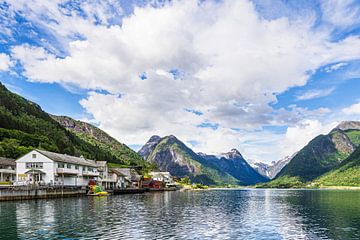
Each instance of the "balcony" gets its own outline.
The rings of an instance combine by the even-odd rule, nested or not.
[[[79,172],[80,171],[76,169],[62,168],[57,168],[56,173],[57,171],[57,174],[63,175],[63,174],[67,175],[65,174],[72,175],[77,175]]]
[[[16,171],[12,169],[0,169],[0,173],[12,174],[16,174]]]
[[[99,172],[87,171],[83,171],[82,174],[84,176],[92,176],[96,177],[99,176]]]
[[[109,178],[109,177],[102,178],[100,177],[99,181],[102,182],[117,182],[117,179],[113,178]]]

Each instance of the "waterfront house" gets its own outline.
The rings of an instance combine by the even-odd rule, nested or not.
[[[16,170],[15,172],[16,164],[15,159],[6,158],[0,157],[0,182],[14,182],[16,178]]]
[[[109,172],[116,176],[117,182],[116,180],[115,188],[122,189],[126,188],[130,188],[131,186],[131,180],[126,177],[122,172],[121,168],[111,168],[110,167]]]
[[[154,190],[161,190],[165,188],[165,183],[162,181],[155,180],[151,178],[144,178],[142,183],[142,187],[147,189]]]
[[[116,168],[118,172],[125,176],[125,181],[129,182],[130,184],[131,185],[126,187],[135,188],[141,188],[142,186],[142,175],[138,174],[134,169],[128,168]]]
[[[108,165],[106,161],[96,161],[97,167],[99,174],[98,184],[102,186],[105,189],[111,189],[115,188],[116,184],[118,180],[118,176],[115,172],[111,171],[108,167]],[[120,176],[119,176],[120,179],[122,177]]]
[[[149,174],[153,180],[159,182],[163,182],[165,186],[166,187],[172,187],[176,186],[176,185],[170,173],[168,172],[150,172]],[[159,185],[158,183],[157,185]]]
[[[90,180],[98,180],[99,176],[97,169],[98,166],[95,161],[86,159],[83,157],[78,157],[72,156],[40,150],[34,150],[16,160],[16,180],[18,184],[41,184],[52,185],[75,186],[86,186]]]

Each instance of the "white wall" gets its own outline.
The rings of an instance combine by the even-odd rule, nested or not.
[[[43,163],[43,168],[39,170],[45,173],[45,175],[43,179],[44,180],[46,184],[52,182],[50,181],[54,182],[54,170],[55,172],[54,165],[54,161],[46,157],[40,153],[34,150],[16,160],[16,178],[18,182],[19,180],[19,174],[24,174],[28,171],[31,170],[26,168],[26,163],[32,162]],[[32,158],[32,154],[36,154],[36,158]]]
[[[39,170],[45,173],[43,180],[45,184],[54,183],[52,184],[62,185],[62,181],[64,181],[63,185],[80,186],[84,186],[88,185],[89,177],[83,176],[82,175],[84,167],[79,165],[79,170],[75,169],[75,164],[71,164],[71,168],[69,170],[67,167],[67,163],[65,163],[65,167],[63,168],[67,171],[71,171],[75,175],[65,175],[63,179],[61,174],[57,175],[58,163],[54,161],[40,153],[34,150],[16,160],[16,181],[20,182],[19,174],[24,174],[31,169],[26,169],[26,163],[43,163],[43,168]],[[36,154],[36,158],[32,158],[32,154]],[[29,175],[28,177],[24,180],[29,180]],[[76,172],[77,174],[77,179],[76,176]]]

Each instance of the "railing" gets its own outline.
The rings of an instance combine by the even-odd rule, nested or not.
[[[84,176],[99,176],[99,172],[85,171],[83,171],[82,174]]]
[[[57,170],[56,170],[58,174],[79,174],[79,170],[75,169],[63,168],[57,168]]]
[[[0,169],[0,173],[7,173],[12,174],[16,174],[16,171],[12,169]]]
[[[99,181],[104,182],[116,182],[117,180],[118,179],[110,178],[103,178],[99,179]]]

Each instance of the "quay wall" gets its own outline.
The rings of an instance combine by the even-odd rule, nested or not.
[[[14,187],[0,187],[0,201],[26,200],[36,199],[57,198],[67,197],[82,196],[86,196],[86,188],[82,187],[65,187],[67,186],[61,187],[21,187],[18,186]]]

